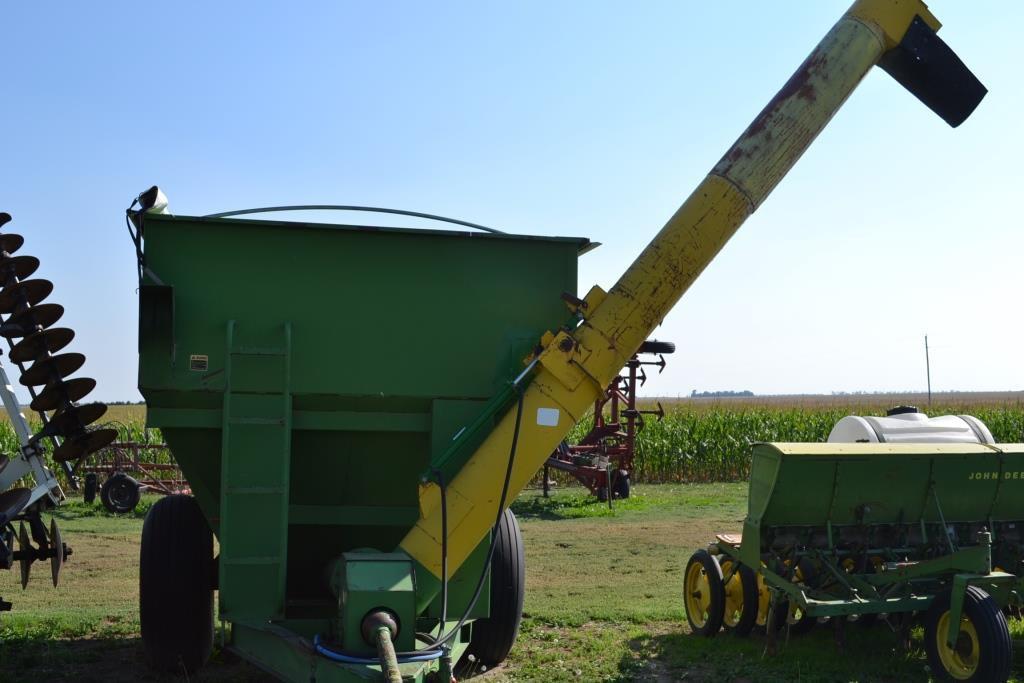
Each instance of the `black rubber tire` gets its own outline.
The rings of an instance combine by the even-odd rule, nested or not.
[[[83,493],[83,501],[87,504],[92,504],[95,500],[98,488],[98,475],[94,472],[89,472],[84,476]]]
[[[977,666],[973,674],[968,679],[954,679],[942,664],[938,649],[938,638],[945,635],[938,633],[938,625],[942,616],[948,612],[950,604],[950,593],[946,592],[936,596],[925,615],[924,624],[924,644],[932,675],[938,680],[950,681],[954,680],[1006,682],[1010,674],[1012,659],[1012,643],[1007,622],[998,604],[983,590],[974,586],[968,586],[964,597],[963,615],[968,618],[976,631],[979,649]]]
[[[708,637],[714,637],[721,629],[724,617],[725,595],[721,569],[716,559],[705,550],[699,550],[692,555],[687,564],[684,573],[684,610],[693,634]],[[700,615],[704,623],[699,623],[690,612],[686,591],[691,571],[697,564],[706,577],[709,590],[709,600],[707,610],[707,615]]]
[[[662,354],[670,354],[675,352],[676,348],[674,343],[655,340],[648,340],[642,343],[637,353]]]
[[[106,509],[112,513],[123,514],[133,511],[140,499],[139,483],[131,477],[122,472],[116,472],[105,480],[100,490],[100,499]]]
[[[472,655],[476,662],[491,668],[503,662],[509,654],[519,632],[525,593],[525,559],[521,532],[516,518],[511,510],[506,509],[499,524],[494,542],[495,546],[491,564],[490,617],[474,621],[472,629],[472,638],[465,655]]]
[[[740,564],[735,574],[741,583],[743,594],[744,602],[740,618],[735,625],[730,626],[723,619],[723,628],[728,632],[737,637],[746,637],[751,633],[756,623],[759,605],[756,575],[754,571],[745,565]]]
[[[614,496],[620,499],[628,499],[630,496],[631,485],[629,473],[624,470],[619,470],[615,476],[612,487],[612,492]]]
[[[608,498],[608,491],[607,487],[603,486],[597,489],[596,496],[599,502],[603,503],[607,502]]]
[[[212,651],[214,635],[213,600],[214,569],[213,560],[213,534],[195,499],[185,495],[170,495],[156,502],[145,517],[141,538],[139,599],[141,634],[147,656],[153,667],[179,673],[196,671],[207,661]]]

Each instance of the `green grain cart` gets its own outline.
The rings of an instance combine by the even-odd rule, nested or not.
[[[195,669],[208,656],[213,635],[212,592],[219,590],[219,616],[231,624],[228,647],[288,681],[448,681],[458,660],[497,664],[515,639],[522,602],[522,546],[508,506],[745,220],[757,209],[875,64],[880,66],[954,127],[968,118],[986,90],[937,37],[938,21],[918,0],[857,0],[611,289],[576,294],[576,261],[587,240],[169,216],[155,187],[130,208],[140,277],[140,388],[147,401],[149,424],[162,430],[196,495],[165,498],[151,509],[142,536],[140,596],[143,639],[152,660],[164,667]]]
[[[577,257],[591,246],[587,240],[147,214],[144,219],[146,281],[140,289],[140,385],[147,402],[149,424],[160,428],[193,488],[194,497],[171,497],[158,502],[145,523],[141,561],[141,608],[144,641],[161,665],[194,669],[208,656],[213,638],[212,589],[220,588],[219,617],[232,623],[231,646],[266,669],[290,680],[307,680],[312,667],[320,680],[348,680],[335,660],[358,667],[377,662],[373,637],[364,642],[359,621],[380,604],[403,606],[394,645],[401,652],[428,646],[414,634],[435,632],[444,607],[441,595],[419,607],[409,560],[363,550],[394,548],[420,516],[417,486],[452,441],[521,370],[543,332],[561,326],[569,316],[560,294],[575,290]],[[502,661],[516,635],[523,599],[523,546],[510,511],[499,528],[492,577],[474,603],[474,593],[490,544],[485,537],[448,583],[446,631],[465,613],[466,621],[451,641],[453,661],[463,656],[473,634],[473,655],[489,666]],[[429,650],[401,670],[418,677],[436,657]],[[358,572],[332,568],[347,553],[362,553]],[[353,624],[338,616],[339,599],[352,606]],[[206,591],[180,591],[193,583],[205,583]],[[211,530],[221,543],[214,562]],[[315,656],[314,640],[327,655]]]

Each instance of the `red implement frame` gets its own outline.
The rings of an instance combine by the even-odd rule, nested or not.
[[[625,367],[626,375],[617,377],[594,404],[594,423],[590,431],[576,444],[562,443],[544,464],[543,479],[544,496],[549,496],[550,479],[549,474],[551,468],[569,473],[601,500],[629,497],[630,479],[635,452],[635,436],[644,427],[644,414],[658,415],[659,422],[664,416],[664,411],[659,401],[657,410],[641,410],[637,408],[636,390],[645,383],[647,378],[642,366],[649,365],[659,366],[659,374],[667,364],[663,354],[674,352],[674,343],[649,340],[643,344],[637,354],[628,361]],[[647,361],[639,359],[643,355],[658,355],[659,361]]]
[[[88,464],[83,463],[78,467],[77,472],[83,474],[92,472],[105,478],[119,472],[132,475],[138,482],[142,490],[148,490],[165,495],[192,492],[179,467],[171,458],[169,462],[153,462],[153,456],[157,453],[169,453],[168,446],[162,443],[147,443],[127,441],[113,443],[93,455]]]

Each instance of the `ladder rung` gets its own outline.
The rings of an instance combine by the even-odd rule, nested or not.
[[[237,487],[227,486],[224,493],[231,495],[259,495],[282,494],[286,492],[286,487]]]
[[[231,355],[236,356],[285,356],[288,350],[277,347],[258,347],[242,346],[231,349]]]
[[[230,565],[268,565],[281,563],[281,556],[246,556],[234,558],[221,558],[219,562]]]
[[[284,418],[271,418],[249,417],[236,417],[234,418],[229,418],[228,422],[231,424],[250,425],[260,425],[283,426],[285,422]]]

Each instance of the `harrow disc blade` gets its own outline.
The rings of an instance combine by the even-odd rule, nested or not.
[[[23,386],[35,386],[49,384],[64,378],[81,368],[85,361],[85,356],[79,353],[72,352],[49,357],[39,360],[23,373],[19,381]]]
[[[12,234],[0,234],[0,251],[12,254],[16,252],[24,243],[24,239],[21,235],[10,233]]]
[[[53,290],[53,283],[44,279],[33,279],[19,282],[0,290],[0,314],[10,314],[17,310],[38,304],[46,298]]]
[[[58,462],[65,462],[79,459],[110,444],[117,438],[118,434],[115,429],[106,428],[90,431],[85,434],[66,441],[53,451],[53,459]]]
[[[19,524],[19,548],[21,555],[19,562],[21,583],[23,590],[26,588],[29,580],[32,561],[32,549],[28,533],[23,522]]]
[[[0,327],[0,336],[9,337],[25,337],[43,329],[49,328],[62,317],[64,310],[61,305],[52,303],[44,303],[14,314]]]
[[[95,379],[82,377],[49,384],[42,390],[30,404],[30,408],[37,412],[52,411],[64,407],[83,398],[95,388],[96,384]]]
[[[75,335],[74,331],[68,328],[51,328],[30,335],[12,347],[9,354],[11,362],[20,363],[33,362],[52,353],[56,353],[65,347],[71,342]]]
[[[60,530],[56,523],[55,519],[51,518],[50,533],[50,543],[53,554],[51,558],[51,574],[53,586],[57,587],[61,570],[64,562],[64,547]]]
[[[12,218],[10,214],[6,212],[0,212],[0,227],[1,227],[12,220]]]
[[[107,410],[106,404],[97,402],[69,408],[53,415],[47,426],[58,430],[58,434],[69,435],[75,435],[83,431],[85,427],[103,416]]]
[[[20,280],[26,279],[32,275],[38,268],[40,264],[39,260],[34,256],[0,256],[0,283],[5,283],[9,282],[12,276]]]

